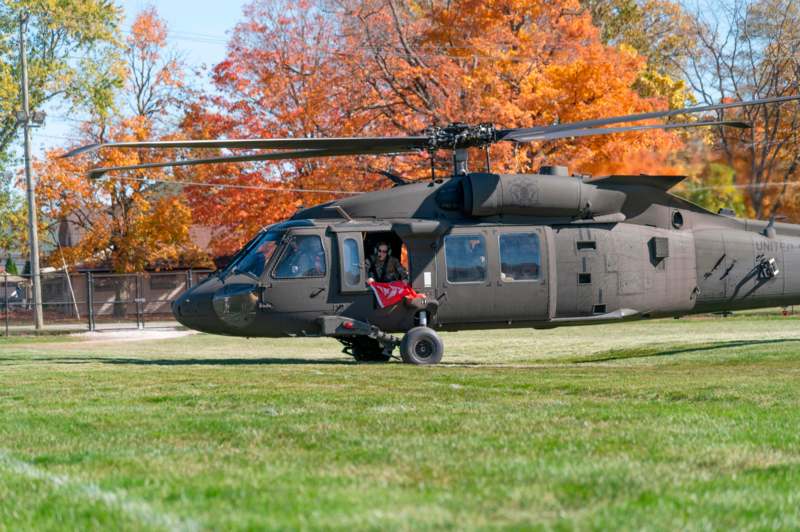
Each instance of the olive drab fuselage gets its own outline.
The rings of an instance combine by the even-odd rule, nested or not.
[[[614,176],[592,180],[562,175],[515,175],[471,174],[428,182],[407,184],[302,210],[289,221],[266,228],[232,265],[180,296],[172,308],[178,320],[190,328],[212,333],[242,336],[335,335],[345,319],[366,323],[387,332],[406,331],[419,324],[421,308],[427,309],[426,324],[435,329],[526,327],[541,328],[800,304],[800,226],[741,219],[708,211],[666,192],[682,178],[649,176]],[[411,287],[426,297],[424,305],[403,303],[380,309],[366,281],[365,262],[373,252],[366,244],[388,236],[406,248]],[[256,257],[257,267],[241,257]]]

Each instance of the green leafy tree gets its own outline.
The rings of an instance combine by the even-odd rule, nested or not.
[[[693,37],[687,30],[690,26],[690,16],[679,3],[673,0],[581,0],[582,5],[591,12],[593,23],[599,28],[602,40],[608,44],[619,45],[624,44],[630,46],[646,58],[654,70],[664,73],[678,75],[675,65],[685,59],[688,48],[691,44]]]
[[[15,262],[9,257],[7,260],[5,265],[5,269],[6,273],[13,275],[17,275],[18,274],[18,270]]]
[[[0,250],[20,250],[22,245],[21,234],[24,213],[22,201],[20,194],[13,187],[11,178],[7,176],[5,177],[0,177]]]
[[[32,111],[46,103],[61,98],[73,109],[100,109],[106,112],[112,107],[114,90],[121,83],[119,73],[117,33],[120,9],[110,0],[6,0],[0,4],[0,160],[8,158],[9,147],[14,140],[18,129],[16,114],[20,108],[19,35],[20,15],[28,15],[27,47],[28,55],[30,101]]]
[[[647,63],[635,83],[635,88],[642,97],[667,96],[671,108],[678,108],[695,102],[682,77],[682,66],[686,60],[688,50],[693,46],[695,36],[688,30],[692,19],[679,3],[673,0],[581,0],[581,5],[591,13],[593,23],[600,31],[602,40],[606,44],[631,48],[646,59]]]
[[[721,209],[732,209],[736,215],[741,217],[749,215],[745,195],[742,190],[736,186],[734,169],[724,164],[716,163],[710,163],[705,165],[699,176],[686,180],[677,193],[683,197],[713,212],[717,212]]]

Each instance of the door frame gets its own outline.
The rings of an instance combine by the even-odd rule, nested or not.
[[[493,279],[499,268],[498,261],[494,259],[497,250],[496,245],[493,241],[491,230],[494,226],[473,225],[475,226],[455,226],[448,233],[441,236],[439,240],[439,247],[436,260],[436,282],[438,298],[444,296],[444,305],[449,305],[455,288],[458,301],[451,307],[444,307],[444,319],[439,319],[443,324],[478,323],[489,323],[495,320],[494,315]],[[447,277],[446,238],[453,236],[469,236],[478,235],[483,238],[486,257],[486,275],[484,280],[480,281],[450,282]],[[475,299],[469,302],[482,303],[483,312],[474,312],[478,319],[466,319],[460,316],[463,312],[448,316],[450,308],[456,308],[455,305],[467,303],[471,298]],[[442,316],[441,307],[438,316]]]
[[[336,232],[336,244],[338,256],[336,264],[339,281],[338,289],[341,294],[350,294],[367,292],[369,288],[366,284],[366,277],[364,241],[364,234],[360,231],[354,231],[350,232]],[[345,274],[346,270],[344,261],[346,256],[344,246],[345,241],[349,239],[355,240],[360,262],[360,276],[359,283],[350,285],[347,281]]]
[[[516,286],[523,290],[525,286],[541,286],[546,292],[540,303],[545,306],[544,312],[530,319],[524,319],[521,321],[548,321],[553,316],[553,284],[550,273],[555,270],[551,265],[551,259],[552,255],[549,244],[550,238],[548,226],[525,225],[498,225],[490,228],[493,236],[495,247],[494,259],[497,263],[495,274],[492,280],[495,287]],[[502,235],[517,234],[531,234],[536,234],[538,238],[539,264],[539,278],[530,280],[505,281],[501,278],[502,262],[500,255],[500,239]],[[509,319],[513,321],[520,321],[520,317],[510,318],[504,315],[503,320]],[[496,302],[494,312],[498,312]],[[494,294],[497,299],[499,290]]]
[[[260,299],[263,310],[272,309],[269,299],[272,289],[278,286],[283,291],[294,286],[300,289],[307,288],[313,293],[317,290],[317,295],[309,295],[315,302],[300,306],[301,308],[288,310],[285,312],[305,312],[327,310],[327,304],[320,303],[330,299],[332,272],[333,265],[331,260],[332,252],[328,244],[330,240],[322,227],[297,227],[288,229],[280,243],[281,247],[271,259],[261,278],[261,290]],[[325,274],[321,276],[290,278],[274,278],[273,273],[285,256],[288,250],[286,243],[289,238],[296,236],[306,236],[309,235],[316,236],[320,239],[325,259]],[[297,298],[297,302],[304,301]]]
[[[546,291],[546,295],[540,303],[546,307],[543,313],[529,320],[511,320],[516,321],[547,322],[555,317],[557,302],[557,255],[552,227],[546,225],[511,225],[494,224],[490,225],[458,226],[439,238],[436,243],[438,247],[435,257],[435,282],[437,297],[444,297],[446,301],[452,285],[482,287],[475,291],[475,302],[483,305],[489,311],[483,311],[483,315],[476,320],[465,320],[459,317],[451,318],[445,313],[443,324],[504,322],[508,320],[497,313],[496,298],[499,291],[495,289],[500,280],[499,238],[501,234],[517,232],[525,233],[536,232],[539,236],[540,268],[541,276],[540,280],[525,282],[540,283]],[[484,282],[451,283],[447,279],[447,270],[445,240],[447,236],[469,235],[480,234],[484,239],[487,257],[487,275]]]

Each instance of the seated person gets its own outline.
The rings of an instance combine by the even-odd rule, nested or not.
[[[486,257],[483,242],[481,238],[460,237],[456,237],[448,260],[452,260],[452,266],[449,267],[449,272],[450,280],[456,282],[473,282],[485,280],[486,268]]]
[[[470,281],[477,281],[485,279],[486,273],[486,255],[482,238],[471,238],[468,242],[467,255],[468,259],[467,263],[470,269]]]
[[[367,260],[366,268],[368,279],[368,283],[374,282],[385,283],[397,281],[408,281],[408,273],[403,267],[398,258],[391,256],[389,244],[384,241],[380,241],[376,247],[376,254]]]
[[[313,277],[325,275],[325,261],[324,252],[318,237],[302,235],[289,239],[289,248],[276,269],[276,277],[281,278],[290,278]]]

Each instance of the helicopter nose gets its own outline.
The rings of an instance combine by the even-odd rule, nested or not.
[[[172,304],[172,312],[177,321],[188,328],[199,331],[218,334],[224,332],[224,326],[214,311],[213,304],[214,295],[219,288],[217,280],[209,280],[181,294]]]

